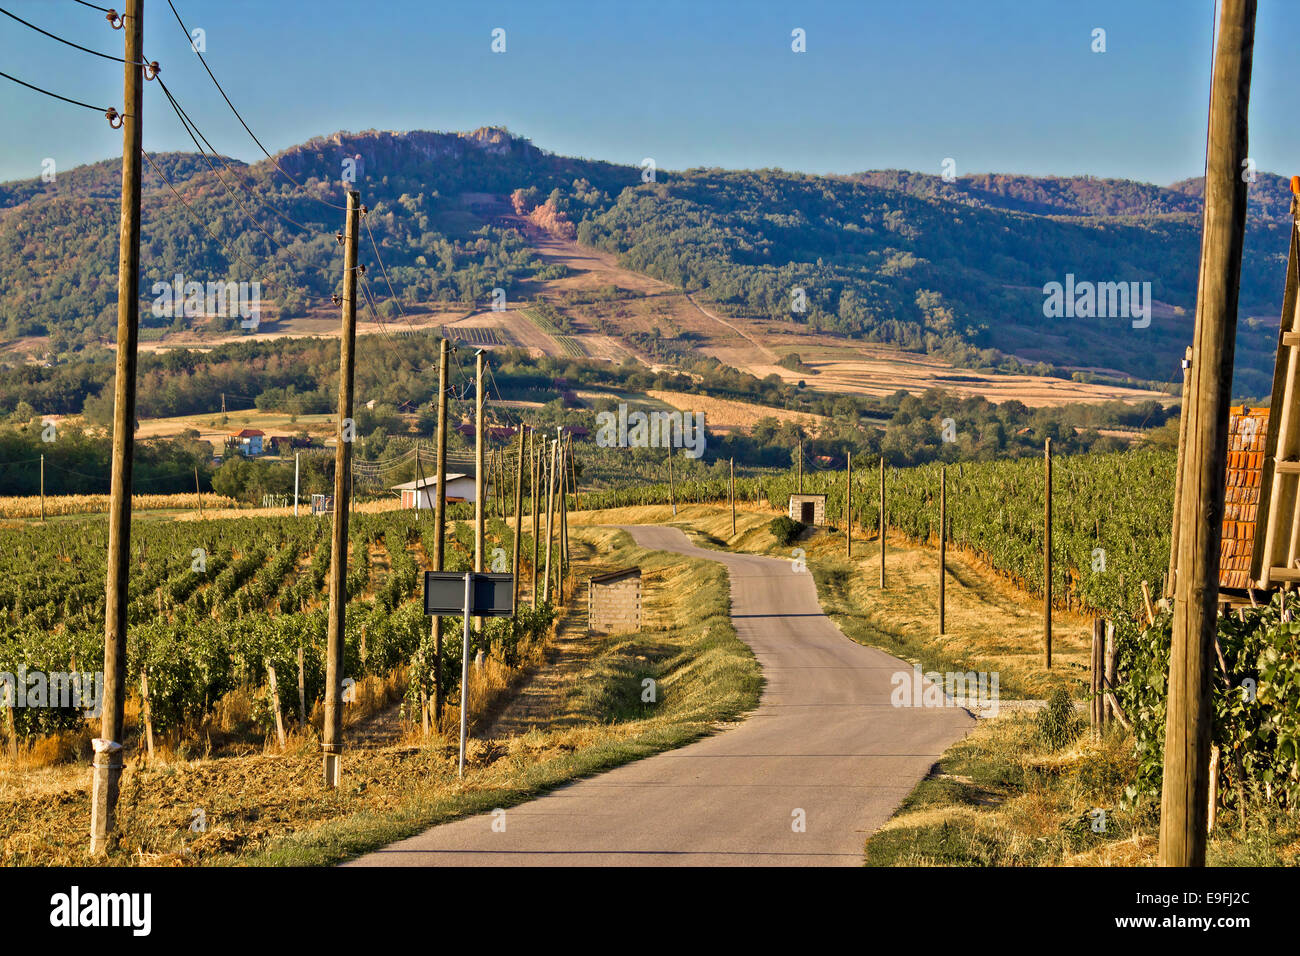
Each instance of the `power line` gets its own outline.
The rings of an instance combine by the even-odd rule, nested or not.
[[[6,73],[0,72],[0,76],[33,90],[68,103],[103,113],[112,121],[118,117],[115,110],[92,105],[54,93],[50,91],[23,81]]]
[[[279,172],[300,188],[306,189],[301,183],[284,170],[256,136],[232,103],[200,52],[194,47],[190,32],[181,19],[172,1],[167,0],[178,24],[186,36],[187,41],[198,57],[205,70],[229,107],[246,131]],[[317,201],[336,209],[347,210],[347,206],[334,203],[319,197],[311,196]]]
[[[242,200],[236,195],[213,165],[191,129],[186,117],[168,89],[159,80],[159,84],[177,116],[181,121],[196,148],[213,174],[239,206],[250,223],[304,269],[312,268],[298,257],[251,216]]]
[[[83,6],[103,12],[107,14],[114,14],[117,12],[108,8],[101,7],[83,0],[73,0]]]
[[[172,107],[188,130],[192,130],[191,140],[196,134],[215,158],[219,160],[235,181],[249,196],[257,200],[265,209],[289,223],[309,233],[314,232],[312,228],[284,214],[257,195],[239,178],[237,172],[215,148],[161,80],[158,80]]]
[[[86,53],[105,59],[121,63],[126,63],[123,58],[100,52],[80,45],[49,32],[19,17],[0,7],[0,13],[33,30],[47,37]],[[147,65],[142,63],[137,65]]]

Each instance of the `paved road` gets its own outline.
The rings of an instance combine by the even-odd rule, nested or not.
[[[695,547],[677,528],[628,527],[639,546],[722,562],[731,575],[733,621],[740,637],[753,648],[767,680],[758,709],[739,725],[709,738],[562,787],[542,797],[506,810],[506,832],[493,832],[491,815],[480,815],[436,827],[354,861],[349,865],[860,865],[865,837],[882,824],[949,745],[965,736],[975,721],[959,708],[892,708],[890,675],[911,667],[888,654],[853,643],[821,612],[812,576],[793,572],[790,562],[758,556],[720,553]],[[796,810],[802,810],[807,829],[795,832]]]

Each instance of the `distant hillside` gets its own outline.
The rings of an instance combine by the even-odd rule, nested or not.
[[[821,178],[772,170],[660,172],[646,184],[639,168],[555,155],[497,128],[471,133],[339,133],[290,148],[276,159],[298,186],[270,163],[230,163],[254,199],[221,168],[224,186],[200,157],[176,153],[154,158],[203,223],[227,245],[213,238],[146,165],[141,295],[147,307],[153,283],[177,274],[199,280],[259,280],[268,317],[295,315],[337,291],[342,255],[334,237],[342,223],[344,161],[355,162],[370,227],[399,296],[412,303],[483,301],[499,285],[513,298],[533,279],[553,274],[500,215],[508,195],[535,220],[574,229],[580,242],[616,253],[625,265],[696,292],[725,312],[796,320],[860,338],[941,354],[962,365],[986,368],[1103,368],[1146,379],[1171,380],[1190,336],[1199,249],[1199,179],[1162,187],[1119,180],[982,175],[945,183],[938,177],[896,170]],[[55,353],[111,338],[115,323],[118,167],[110,161],[61,172],[54,185],[33,180],[0,185],[0,340],[50,333]],[[1242,315],[1262,318],[1240,325],[1237,392],[1258,395],[1269,388],[1286,253],[1289,195],[1283,178],[1262,172],[1253,186],[1242,284]],[[1149,282],[1156,304],[1149,329],[1134,329],[1129,319],[1045,318],[1043,285],[1071,275],[1092,282]],[[374,294],[387,295],[387,283],[371,272]],[[796,309],[795,289],[804,289],[806,309]],[[363,232],[361,261],[374,261]],[[166,324],[145,311],[145,324]]]

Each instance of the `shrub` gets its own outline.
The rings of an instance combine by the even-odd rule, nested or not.
[[[1046,707],[1039,713],[1037,721],[1037,735],[1040,742],[1054,750],[1062,748],[1073,742],[1083,729],[1083,720],[1076,710],[1070,693],[1064,687],[1058,687],[1049,698]]]
[[[801,535],[807,526],[786,516],[782,515],[770,522],[769,529],[781,545],[789,545]]]

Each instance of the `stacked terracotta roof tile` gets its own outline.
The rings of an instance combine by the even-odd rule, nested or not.
[[[1225,503],[1220,559],[1219,585],[1226,588],[1245,589],[1250,586],[1250,572],[1268,427],[1269,407],[1255,408],[1232,407],[1230,412],[1228,453],[1226,466]]]

